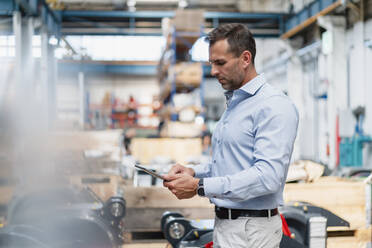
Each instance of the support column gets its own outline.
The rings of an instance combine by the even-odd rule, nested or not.
[[[48,73],[48,117],[49,127],[52,127],[54,122],[56,118],[56,114],[57,110],[56,101],[57,94],[56,94],[57,72],[57,61],[55,57],[55,47],[49,44],[48,49],[48,68],[49,66]]]
[[[365,106],[366,100],[365,102],[365,97],[364,93],[366,89],[364,81],[365,81],[364,75],[365,67],[365,57],[364,34],[364,22],[359,22],[354,25],[352,32],[351,40],[352,44],[349,44],[347,48],[354,47],[348,51],[352,54],[350,54],[350,73],[349,77],[350,81],[350,107],[353,109],[359,106]]]
[[[329,82],[328,93],[328,123],[329,137],[330,151],[329,168],[335,168],[338,154],[337,153],[338,145],[336,139],[336,122],[339,112],[347,108],[347,87],[347,48],[345,43],[346,39],[345,28],[346,26],[344,17],[338,17],[326,16],[319,19],[319,24],[328,30],[323,35],[323,53],[325,53],[326,64],[325,62],[326,70],[326,76]],[[324,50],[325,46],[327,46],[328,50]]]
[[[43,116],[45,117],[46,125],[46,129],[49,125],[49,113],[48,109],[49,95],[49,72],[50,68],[49,61],[49,36],[47,30],[45,26],[42,26],[41,29],[40,33],[41,39],[41,57],[40,61],[41,81],[41,100],[43,111]]]
[[[44,110],[45,115],[45,119],[47,123],[47,128],[51,128],[56,118],[56,93],[57,71],[57,62],[54,56],[54,46],[49,44],[49,35],[46,27],[42,27],[40,34],[41,36],[41,64],[40,62],[41,76],[42,102]]]
[[[22,108],[17,110],[31,115],[32,99],[34,95],[34,84],[35,80],[34,65],[34,61],[32,53],[32,41],[34,33],[34,18],[30,17],[22,18],[21,13],[17,11],[13,13],[13,30],[15,37],[15,98],[15,107]],[[26,119],[28,117],[22,116]],[[21,125],[22,121],[18,124]]]
[[[84,74],[83,72],[79,72],[78,76],[79,92],[79,123],[81,128],[84,129],[85,119],[85,87],[84,78]]]
[[[371,83],[372,75],[372,71],[369,66],[372,65],[372,18],[364,23],[365,27],[364,32],[364,40],[367,42],[364,42],[364,63],[365,67],[364,74],[364,86],[365,88],[364,95],[366,110],[366,114],[364,123],[363,127],[366,134],[372,136],[372,100],[371,96],[372,88],[372,81]],[[367,147],[366,155],[363,159],[365,165],[372,165],[372,146],[370,143]],[[372,0],[370,4],[372,11]]]
[[[372,135],[372,99],[371,95],[372,89],[372,81],[371,83],[372,75],[372,71],[369,65],[372,65],[372,19],[370,19],[370,20],[366,22],[365,36],[365,40],[368,41],[364,44],[365,48],[365,58],[364,65],[366,65],[364,72],[364,79],[365,91],[364,91],[366,102],[366,117],[364,125],[364,129],[367,134]],[[371,11],[372,9],[372,1],[371,3]]]
[[[21,14],[18,10],[13,13],[13,31],[15,38],[15,75],[16,89],[20,88],[22,81],[21,77],[22,73],[22,23],[22,19]]]
[[[28,98],[33,95],[34,89],[35,76],[34,69],[34,61],[32,48],[34,32],[34,17],[26,17],[22,22],[22,59],[22,75],[23,77],[22,82],[22,86],[26,91],[26,95],[28,95]]]

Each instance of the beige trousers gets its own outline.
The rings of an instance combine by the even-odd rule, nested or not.
[[[232,220],[215,218],[215,223],[213,237],[213,248],[279,248],[280,243],[282,236],[282,222],[279,214],[278,214],[269,218],[267,217],[239,217],[238,219]]]

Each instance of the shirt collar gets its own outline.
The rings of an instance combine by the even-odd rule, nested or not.
[[[266,81],[263,74],[259,74],[254,78],[237,90],[236,91],[242,90],[242,91],[246,92],[251,95],[254,95],[261,87]],[[226,98],[226,102],[227,106],[229,106],[231,102],[234,95],[234,90],[228,90],[224,92],[224,94]]]
[[[228,90],[224,92],[224,93],[226,100],[226,104],[228,107],[232,99],[234,91],[232,90]]]
[[[266,81],[263,74],[259,74],[254,78],[241,87],[240,90],[242,90],[246,92],[251,95],[254,95],[262,86]]]

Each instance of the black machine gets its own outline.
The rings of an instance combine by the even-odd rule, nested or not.
[[[326,226],[349,226],[348,222],[339,217],[327,210],[304,202],[296,202],[284,206],[279,209],[283,222],[283,237],[280,246],[282,248],[303,248],[324,247],[319,245],[319,242],[326,242],[327,235],[326,230]],[[199,247],[208,248],[213,247],[212,241],[213,239],[213,228],[214,220],[187,220],[181,214],[173,212],[165,212],[162,217],[161,222],[161,228],[164,235],[173,248]]]
[[[14,248],[18,247],[43,248],[109,248],[118,247],[123,244],[123,239],[122,235],[123,227],[123,220],[126,210],[125,200],[121,197],[112,197],[105,202],[101,201],[93,192],[88,189],[62,188],[55,189],[33,192],[17,196],[13,198],[8,208],[8,212],[5,226],[0,229],[0,247]]]

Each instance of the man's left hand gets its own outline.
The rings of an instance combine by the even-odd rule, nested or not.
[[[165,180],[163,184],[166,187],[179,199],[187,199],[193,197],[197,192],[198,185],[199,179],[191,176],[187,174],[176,174],[172,175],[163,175],[163,176]]]

